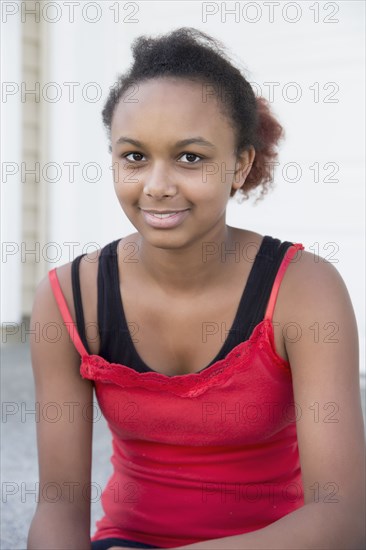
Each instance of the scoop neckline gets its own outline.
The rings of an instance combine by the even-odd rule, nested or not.
[[[164,389],[176,395],[183,397],[197,397],[212,387],[223,384],[233,376],[238,369],[242,370],[250,367],[253,354],[258,353],[270,354],[272,361],[270,368],[273,368],[276,375],[283,379],[290,380],[292,376],[290,362],[279,356],[276,350],[274,341],[273,324],[270,318],[265,318],[256,325],[248,339],[240,343],[228,352],[225,357],[202,370],[183,374],[169,375],[156,371],[140,372],[125,364],[111,362],[98,355],[83,355],[80,370],[83,377],[98,382],[119,385],[124,388],[135,387],[152,391],[158,391]]]

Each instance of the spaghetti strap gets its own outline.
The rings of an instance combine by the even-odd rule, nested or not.
[[[286,271],[288,265],[293,257],[294,257],[298,250],[303,250],[304,246],[300,243],[295,243],[290,247],[288,248],[279,268],[275,279],[273,285],[265,315],[265,319],[272,320],[273,313],[278,293],[282,279]]]
[[[84,317],[82,301],[81,292],[79,270],[79,266],[81,261],[85,254],[83,254],[76,257],[72,262],[71,270],[72,280],[72,284],[73,296],[75,312],[76,326],[81,340],[89,355],[90,351],[86,337]]]
[[[48,274],[53,292],[61,314],[64,321],[66,327],[75,346],[77,350],[81,356],[89,355],[82,342],[76,328],[73,320],[69,311],[65,298],[61,289],[57,275],[56,268],[53,268]]]

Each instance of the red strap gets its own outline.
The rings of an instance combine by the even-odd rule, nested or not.
[[[81,356],[89,355],[84,346],[81,340],[71,316],[64,296],[62,292],[56,272],[56,268],[49,271],[49,277],[52,289],[60,311],[66,327],[75,346]]]
[[[298,250],[303,250],[304,246],[300,243],[295,243],[290,247],[288,248],[280,266],[278,271],[274,282],[264,318],[272,320],[273,313],[277,297],[281,282],[286,270],[288,265],[293,257],[294,257]]]

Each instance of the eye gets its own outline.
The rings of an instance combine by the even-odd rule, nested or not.
[[[185,156],[187,157],[187,159],[194,157],[199,160],[202,160],[203,157],[197,155],[193,153],[189,153],[187,152],[182,154],[182,157]],[[194,164],[198,162],[194,161],[196,162],[192,162],[188,161],[187,163]]]
[[[125,158],[128,162],[135,163],[141,162],[143,160],[141,157],[145,157],[142,153],[136,152],[129,152],[131,153],[126,153],[122,155],[121,154],[121,158]],[[193,153],[186,152],[188,153],[183,153],[180,158],[186,156],[188,162],[184,162],[184,163],[189,164],[194,164],[198,162],[204,158],[200,156]],[[128,158],[130,156],[135,156],[140,157],[140,158],[134,158],[133,160]],[[192,158],[193,156],[193,160],[192,162]]]
[[[136,159],[132,160],[127,158],[128,156],[133,155],[143,157],[143,156],[141,153],[137,152],[131,152],[129,153],[128,153],[121,155],[121,158],[126,158],[128,162],[134,163],[135,162],[139,162],[143,159]]]

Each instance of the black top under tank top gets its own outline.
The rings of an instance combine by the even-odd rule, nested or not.
[[[137,352],[133,342],[134,324],[130,324],[131,336],[127,325],[120,293],[117,256],[117,247],[121,238],[103,246],[99,257],[98,276],[97,280],[98,286],[97,304],[98,326],[100,338],[100,346],[99,355],[109,362],[122,364],[134,369],[139,372],[146,372],[153,371],[144,362]],[[287,241],[281,241],[270,236],[264,236],[251,268],[247,282],[244,288],[232,326],[227,333],[227,337],[220,351],[216,356],[205,368],[222,359],[235,347],[243,341],[248,340],[255,326],[264,319],[265,312],[276,275],[286,251],[294,243]],[[86,338],[84,318],[81,298],[79,272],[79,265],[84,253],[75,258],[72,263],[72,285],[77,329],[81,339],[88,353],[91,353]]]

